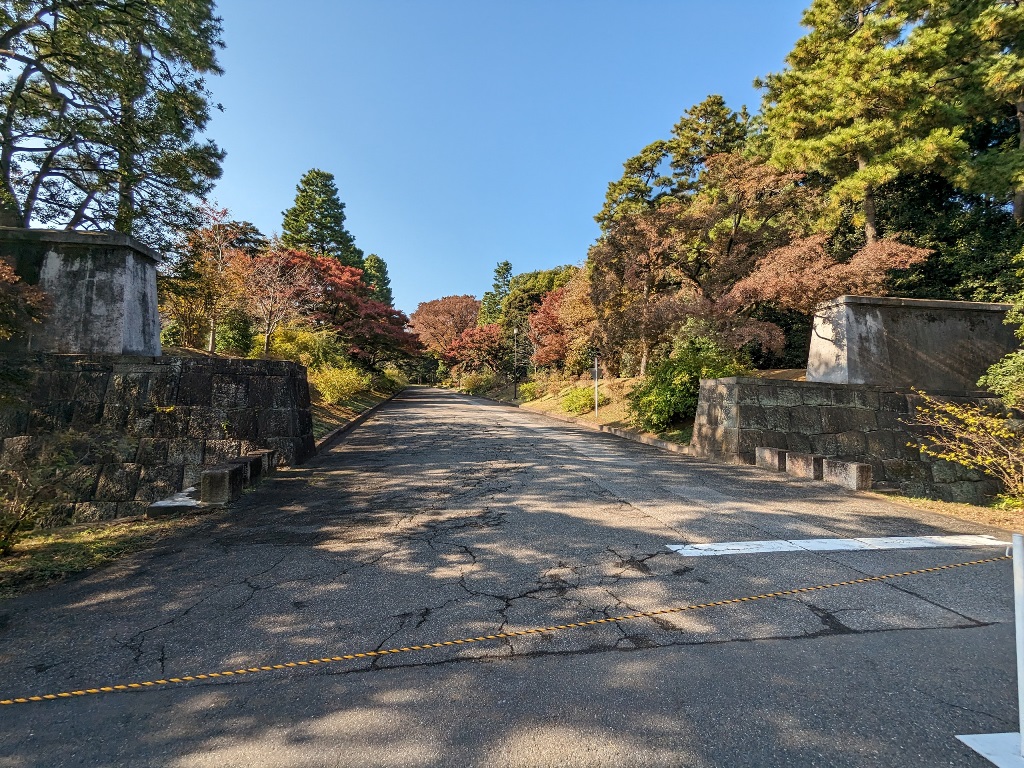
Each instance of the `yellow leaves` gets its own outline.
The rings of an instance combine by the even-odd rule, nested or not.
[[[923,403],[916,407],[916,424],[923,428],[918,436],[920,450],[924,454],[982,472],[1000,481],[1004,485],[1008,498],[1024,498],[1024,430],[1020,421],[1007,414],[969,403],[957,403],[938,399],[921,392],[917,392]]]

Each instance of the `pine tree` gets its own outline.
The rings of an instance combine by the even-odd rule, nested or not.
[[[372,295],[374,299],[388,306],[393,306],[393,296],[386,262],[376,254],[369,254],[364,261],[364,281],[372,287]]]
[[[482,298],[479,316],[478,325],[487,325],[500,322],[503,315],[503,304],[511,289],[512,265],[508,260],[497,263],[494,273],[494,280],[491,291],[485,292]]]
[[[304,251],[314,256],[332,256],[347,266],[363,268],[363,252],[355,246],[354,239],[345,227],[345,205],[340,201],[333,174],[317,169],[311,169],[302,178],[296,188],[297,192],[293,206],[284,212],[281,241],[286,248]]]
[[[744,107],[737,113],[729,109],[721,95],[710,95],[702,102],[686,110],[672,130],[672,138],[653,142],[624,164],[624,173],[621,179],[608,185],[605,205],[595,218],[606,231],[612,221],[625,215],[649,210],[656,202],[666,196],[683,197],[694,191],[708,158],[715,154],[731,152],[742,146],[748,134],[750,118]]]
[[[943,9],[949,2],[924,3],[917,0],[880,0],[871,4],[860,0],[814,0],[801,22],[812,31],[799,40],[787,58],[788,69],[756,83],[766,89],[763,112],[775,161],[787,168],[816,171],[834,179],[833,201],[857,203],[867,242],[874,242],[879,236],[875,197],[877,189],[902,174],[963,167],[967,147],[964,138],[963,92],[964,80],[956,50],[957,36]]]
[[[968,183],[974,191],[1003,198],[1012,195],[1014,218],[1018,225],[1024,224],[1024,6],[1016,0],[998,0],[994,3],[976,0],[969,5],[984,5],[969,28],[976,37],[972,50],[981,54],[971,57],[982,99],[973,105],[979,117],[990,124],[997,123],[1002,116],[1012,114],[1013,135],[994,144],[975,158],[969,171]]]

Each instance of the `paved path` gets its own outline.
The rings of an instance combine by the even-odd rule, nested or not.
[[[744,467],[714,465],[553,422],[527,412],[433,389],[409,389],[326,454],[278,477],[188,535],[76,581],[0,604],[0,697],[50,693],[412,645],[737,597],[1001,555],[1000,549],[792,552],[685,558],[666,545],[723,541],[999,533],[989,529]],[[933,766],[987,766],[953,735],[1016,730],[1010,565],[999,562],[926,575],[569,631],[112,694],[0,707],[0,766],[46,765],[283,766]]]

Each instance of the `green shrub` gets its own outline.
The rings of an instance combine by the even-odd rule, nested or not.
[[[631,419],[637,427],[652,432],[663,432],[672,425],[694,417],[698,400],[700,379],[706,379],[740,375],[748,371],[735,352],[720,348],[713,340],[706,337],[698,337],[686,343],[668,359],[657,366],[636,386],[628,396]]]
[[[999,395],[1008,406],[1017,407],[1024,403],[1024,350],[1018,350],[1009,354],[991,366],[987,371],[986,375],[979,380],[978,385],[989,389]]]
[[[369,375],[360,371],[353,366],[336,367],[332,366],[324,366],[317,370],[310,370],[308,375],[310,381],[320,394],[324,402],[331,404],[335,404],[349,399],[357,393],[369,389],[371,384],[371,380]]]
[[[226,352],[241,355],[249,354],[255,341],[255,332],[252,319],[248,314],[239,309],[230,309],[226,313],[217,327],[216,346],[217,352]]]
[[[313,330],[302,326],[289,324],[279,327],[271,336],[270,355],[275,358],[295,361],[314,369],[326,367],[349,368],[348,361],[343,345],[338,341],[336,333],[330,329]],[[262,351],[262,342],[256,346],[253,355]]]
[[[519,400],[525,402],[531,401],[537,399],[539,395],[539,386],[537,382],[527,382],[519,385],[518,390]]]
[[[593,387],[573,387],[562,397],[561,404],[563,409],[568,412],[580,415],[594,410],[594,392]],[[604,393],[600,393],[598,403],[600,405],[606,405],[611,401]]]
[[[495,381],[494,375],[490,373],[466,373],[462,375],[460,382],[460,389],[464,392],[473,395],[479,395],[484,393],[493,388]]]

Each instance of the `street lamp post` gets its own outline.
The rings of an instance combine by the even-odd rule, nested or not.
[[[518,330],[517,326],[514,330],[514,355],[513,378],[514,389],[513,398],[514,401],[518,399],[518,356],[517,358],[518,348],[517,342],[518,336]]]

